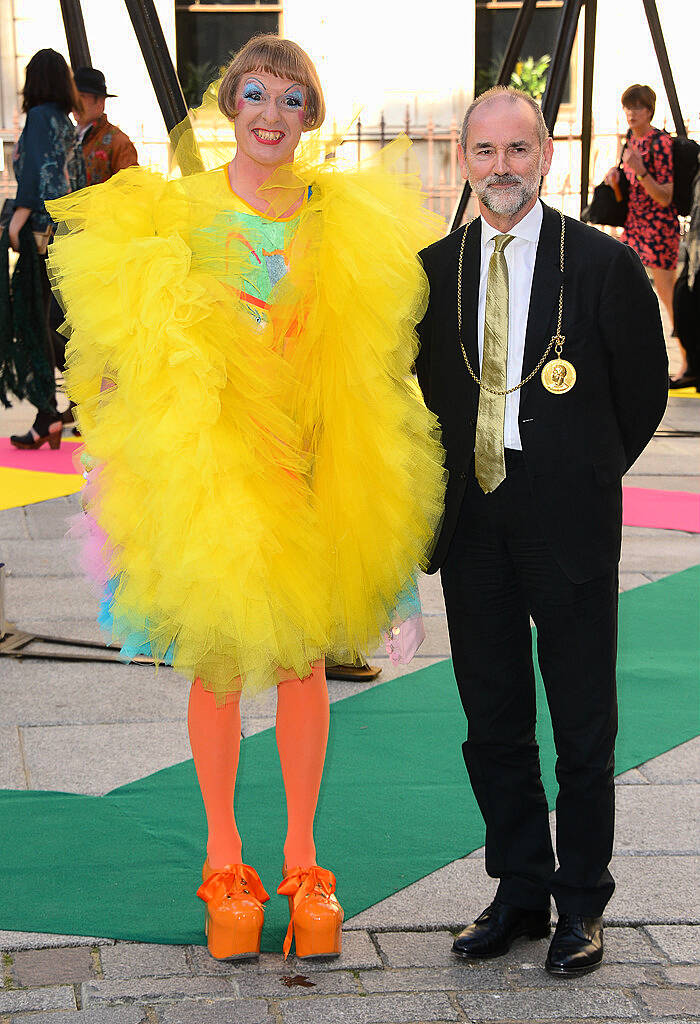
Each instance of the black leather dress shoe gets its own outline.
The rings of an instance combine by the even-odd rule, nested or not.
[[[452,951],[461,957],[483,959],[496,957],[506,954],[515,938],[525,936],[531,939],[540,939],[550,935],[550,909],[532,910],[509,905],[496,900],[472,924],[466,927],[454,941]]]
[[[545,965],[546,970],[553,975],[563,977],[575,977],[592,971],[600,967],[603,957],[603,934],[602,917],[584,917],[580,915],[560,914],[557,926],[550,947]]]

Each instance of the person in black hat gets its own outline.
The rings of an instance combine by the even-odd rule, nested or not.
[[[108,121],[104,111],[106,98],[114,95],[107,92],[104,74],[95,68],[79,67],[74,74],[76,87],[82,104],[82,111],[75,110],[74,115],[78,125],[78,136],[81,141],[89,186],[105,181],[120,170],[138,163],[137,151],[126,134]]]

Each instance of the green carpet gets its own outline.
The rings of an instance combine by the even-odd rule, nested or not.
[[[203,943],[203,906],[195,895],[205,842],[204,814],[191,760],[122,787],[101,798],[45,792],[0,791],[2,884],[0,888],[0,929],[57,932],[167,943]],[[483,824],[468,785],[461,754],[464,723],[449,660],[337,703],[332,708],[331,738],[317,821],[318,857],[339,876],[339,897],[349,917],[483,844]],[[621,721],[616,770],[621,773],[699,734],[698,683],[700,678],[699,615],[700,566],[622,595],[619,668]],[[279,880],[285,822],[283,792],[273,730],[244,739],[236,807],[247,860],[256,866],[272,894]],[[551,801],[555,793],[553,741],[540,685],[540,738],[544,780]],[[286,899],[273,895],[267,909],[263,948],[279,950],[286,923]]]

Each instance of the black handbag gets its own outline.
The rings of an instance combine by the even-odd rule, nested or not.
[[[41,232],[33,231],[34,239],[38,253],[43,256],[46,254],[48,245],[52,238],[54,230],[54,226],[51,222],[45,230]],[[0,237],[8,228],[16,207],[16,203],[14,199],[6,198],[0,211]]]
[[[629,182],[622,170],[622,157],[626,147],[626,142],[622,150],[618,166],[619,176],[618,186],[622,196],[622,200],[618,201],[613,188],[603,182],[595,187],[591,202],[581,213],[581,220],[586,223],[611,226],[624,226],[628,216]]]

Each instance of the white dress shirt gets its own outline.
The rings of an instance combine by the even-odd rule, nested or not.
[[[522,377],[524,349],[531,291],[537,248],[543,216],[542,203],[538,200],[532,210],[508,232],[514,238],[504,249],[508,271],[509,283],[509,313],[507,371],[507,387],[511,388],[518,384]],[[494,250],[493,238],[501,232],[489,224],[481,217],[481,255],[478,312],[478,345],[480,366],[482,365],[486,295],[490,257]],[[504,447],[522,450],[518,423],[520,394],[520,389],[505,397]]]

